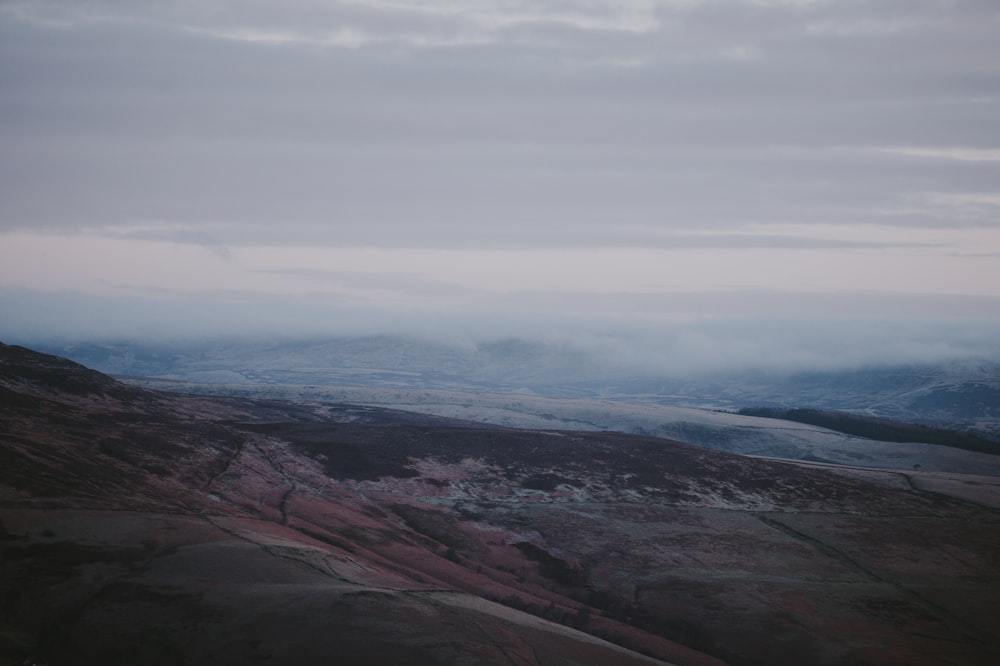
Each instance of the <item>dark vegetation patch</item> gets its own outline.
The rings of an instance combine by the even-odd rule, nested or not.
[[[539,564],[539,568],[541,575],[560,585],[568,587],[578,587],[586,584],[586,575],[581,567],[570,563],[529,542],[518,542],[513,545],[529,559]]]
[[[162,606],[179,606],[183,608],[196,607],[200,606],[201,598],[200,594],[182,592],[168,586],[156,586],[128,581],[115,581],[102,588],[98,601],[110,603],[139,602]]]
[[[14,541],[19,540],[25,538],[24,536],[17,536],[12,534],[7,531],[5,526],[2,520],[0,520],[0,542],[9,541]]]
[[[410,466],[412,460],[427,458],[453,464],[469,459],[478,459],[510,471],[540,467],[580,471],[592,475],[595,461],[624,484],[657,483],[662,477],[662,469],[668,469],[696,474],[699,468],[698,455],[701,449],[665,439],[645,438],[617,433],[569,433],[559,438],[530,431],[487,428],[412,426],[382,426],[334,423],[250,423],[241,427],[289,441],[300,450],[323,462],[327,474],[333,478],[374,479],[383,476],[410,478],[418,475]],[[553,487],[559,483],[576,484],[566,476],[548,477],[543,473],[528,482]]]
[[[326,533],[300,526],[295,526],[295,530],[313,539],[351,553],[357,552],[352,544],[344,540]]]
[[[321,423],[279,423],[275,424],[247,424],[248,429],[287,440],[299,451],[321,462],[327,476],[336,479],[373,480],[386,476],[398,478],[410,478],[420,475],[409,464],[407,442],[390,437],[394,429]]]
[[[629,648],[639,652],[644,652],[643,647],[629,637],[597,628],[592,620],[595,614],[666,639],[696,650],[706,649],[706,636],[704,630],[695,619],[684,617],[677,617],[655,611],[609,590],[601,588],[580,587],[572,595],[585,604],[576,613],[568,624],[609,641]]]
[[[80,566],[95,563],[132,563],[149,557],[150,551],[140,546],[129,548],[112,548],[61,541],[52,543],[34,543],[23,545],[9,545],[3,548],[3,555],[6,565],[16,569],[36,582],[45,577],[58,580],[74,574]]]
[[[126,386],[103,374],[61,357],[44,354],[21,347],[0,343],[0,366],[4,375],[16,378],[18,383],[25,386],[46,391],[80,396],[93,394],[104,395],[120,399],[134,398],[147,392]]]
[[[0,386],[0,405],[2,405],[5,411],[39,411],[44,408],[45,404],[52,406],[57,406],[60,404],[53,401],[26,394],[20,391],[16,391],[4,386]]]
[[[991,454],[1000,454],[1000,444],[973,433],[854,414],[839,411],[808,409],[791,409],[767,407],[741,408],[738,413],[744,415],[787,420],[826,428],[847,434],[879,441],[902,443],[910,442],[934,444]]]
[[[426,509],[406,504],[394,504],[391,509],[402,518],[411,529],[447,547],[452,551],[457,548],[461,549],[467,547],[471,544],[458,527],[458,519],[450,513],[440,510]]]
[[[904,627],[919,624],[932,624],[939,623],[938,619],[929,613],[927,609],[908,599],[879,597],[858,600],[852,606],[864,615],[882,623],[898,627]]]
[[[389,529],[355,526],[350,526],[340,531],[340,535],[347,539],[363,545],[381,545],[398,544],[411,546],[427,544],[417,544],[406,532],[396,529]],[[428,541],[422,534],[419,538]]]
[[[174,459],[178,456],[188,452],[187,448],[179,445],[170,437],[140,431],[111,436],[101,439],[98,443],[98,450],[104,454],[135,466],[146,467],[148,463],[147,456],[169,460]]]
[[[184,653],[185,628],[193,627],[207,619],[217,619],[221,612],[204,602],[202,593],[189,593],[167,587],[122,581],[114,581],[102,587],[83,608],[71,609],[49,619],[38,634],[38,652],[53,664],[155,664],[182,666],[190,662],[190,656]]]
[[[123,474],[121,469],[116,469],[102,456],[80,456],[79,450],[68,446],[66,451],[49,451],[38,449],[31,451],[32,456],[12,447],[0,446],[0,481],[36,496],[56,496],[70,494],[94,495],[97,491],[103,494],[121,493],[123,488],[130,487],[139,480],[139,476]]]
[[[937,389],[927,394],[915,397],[910,404],[911,409],[921,412],[933,412],[937,411],[947,413],[951,418],[960,419],[996,418],[1000,413],[1000,389],[977,383],[969,383],[963,385],[946,389]]]
[[[472,458],[504,470],[509,479],[528,488],[551,491],[561,483],[576,485],[572,477],[582,478],[616,491],[632,490],[655,495],[660,502],[689,502],[713,494],[738,504],[747,495],[791,509],[813,510],[818,504],[829,503],[831,507],[862,507],[874,514],[904,510],[922,514],[936,510],[926,498],[904,495],[843,477],[832,477],[825,472],[686,445],[671,440],[610,432],[568,432],[558,436],[530,431],[489,428],[448,428],[330,423],[245,423],[242,427],[290,442],[296,449],[321,462],[327,475],[335,479],[375,480],[381,477],[412,478],[420,475],[413,467],[414,460],[429,459],[453,465]]]
[[[521,483],[522,488],[551,492],[561,485],[568,485],[579,488],[585,485],[577,480],[567,478],[550,472],[540,474],[536,474],[524,479]]]

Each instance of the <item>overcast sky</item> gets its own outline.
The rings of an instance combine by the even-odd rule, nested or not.
[[[1000,4],[995,0],[310,0],[0,0],[0,335],[105,335],[159,332],[217,333],[232,328],[308,332],[431,330],[436,319],[481,334],[700,327],[768,338],[767,320],[802,331],[802,339],[782,339],[786,349],[817,344],[807,331],[843,330],[841,346],[864,345],[873,359],[900,349],[899,332],[908,331],[945,355],[998,354],[1000,310]]]

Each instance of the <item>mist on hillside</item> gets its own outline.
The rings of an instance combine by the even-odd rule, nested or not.
[[[8,315],[0,320],[0,340],[28,345],[127,344],[183,349],[204,346],[296,344],[315,347],[319,343],[343,365],[385,364],[387,349],[392,349],[391,365],[401,370],[417,371],[442,364],[538,363],[537,370],[573,374],[579,378],[668,376],[681,377],[752,371],[778,373],[851,370],[901,365],[1000,360],[1000,324],[997,320],[855,317],[720,316],[686,320],[649,314],[642,318],[514,312],[414,312],[351,308],[325,308],[277,299],[221,302],[107,298],[58,293],[39,299],[36,294],[6,290],[0,293],[0,307]],[[345,343],[351,339],[369,339],[368,344]],[[384,340],[407,339],[407,345]]]

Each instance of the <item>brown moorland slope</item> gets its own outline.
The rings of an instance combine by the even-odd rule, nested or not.
[[[130,387],[60,358],[4,345],[0,347],[0,664],[219,664],[328,662],[359,664],[994,664],[1000,659],[1000,519],[991,495],[996,480],[899,472],[815,468],[700,449],[668,440],[614,434],[504,430],[373,408],[166,395]],[[945,495],[949,486],[979,484],[984,502]]]

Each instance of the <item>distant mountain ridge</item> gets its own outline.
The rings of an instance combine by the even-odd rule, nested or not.
[[[908,421],[972,428],[1000,434],[1000,361],[934,363],[831,371],[717,373],[688,377],[621,364],[567,344],[511,339],[463,345],[398,336],[369,336],[310,340],[217,340],[164,344],[128,342],[42,345],[42,350],[63,355],[107,373],[215,383],[401,387],[464,391],[531,392],[547,396],[600,398],[729,409],[760,406],[843,410]]]

